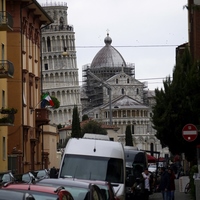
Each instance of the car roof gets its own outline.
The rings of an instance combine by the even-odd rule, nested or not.
[[[92,184],[92,183],[80,181],[76,179],[72,179],[64,178],[66,179],[60,178],[56,179],[50,178],[52,179],[43,179],[37,182],[38,184],[43,183],[50,183],[58,185],[77,187],[89,189]]]
[[[40,187],[42,186],[31,184],[5,184],[3,187],[3,189],[21,190],[27,190],[34,191],[43,192],[47,193],[56,194],[55,192],[55,188],[54,187],[46,186]]]

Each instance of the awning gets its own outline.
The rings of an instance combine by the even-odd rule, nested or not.
[[[155,163],[157,161],[157,157],[156,159],[155,157],[148,154],[147,155],[147,159],[149,163]]]
[[[161,157],[159,157],[158,160],[160,162],[165,162],[167,160],[165,158]]]

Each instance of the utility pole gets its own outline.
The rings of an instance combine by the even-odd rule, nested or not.
[[[108,89],[109,99],[109,108],[110,116],[109,114],[110,120],[110,125],[112,125],[112,111],[111,102],[112,104],[111,99],[111,90],[112,90],[109,84],[104,82],[104,81],[91,72],[88,68],[87,70],[87,74],[89,75],[99,82],[105,87]]]

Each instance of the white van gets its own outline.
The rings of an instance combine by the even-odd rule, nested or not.
[[[120,200],[125,200],[125,162],[123,145],[118,142],[102,140],[89,139],[79,138],[80,139],[75,138],[71,138],[68,142],[66,146],[64,154],[62,159],[58,178],[73,178],[89,180],[99,180],[111,182],[113,186],[116,195]]]

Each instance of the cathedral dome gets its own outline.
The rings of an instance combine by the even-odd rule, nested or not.
[[[125,67],[126,65],[125,61],[120,53],[112,46],[111,45],[112,41],[111,36],[110,38],[108,33],[107,36],[104,40],[105,44],[105,45],[96,55],[93,60],[91,64],[91,68],[97,68],[114,67]]]

